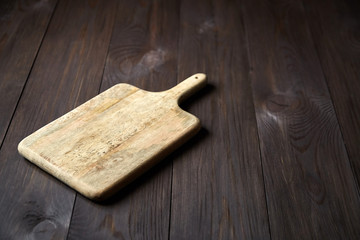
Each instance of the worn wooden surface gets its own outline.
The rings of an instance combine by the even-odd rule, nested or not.
[[[359,154],[360,135],[359,96],[360,43],[359,36],[359,4],[356,0],[274,1],[247,0],[225,1],[164,1],[39,1],[2,2],[0,10],[0,107],[1,111],[0,128],[0,216],[0,239],[270,239],[360,239]],[[128,83],[143,89],[153,91],[166,90],[195,72],[207,72],[209,85],[195,97],[181,104],[184,109],[202,119],[203,127],[195,137],[141,177],[104,203],[98,204],[90,201],[28,162],[17,153],[16,147],[20,140],[35,130],[118,83]]]
[[[104,200],[109,197],[147,171],[170,153],[194,136],[201,128],[200,120],[196,117],[181,109],[178,104],[201,89],[206,85],[206,75],[199,73],[186,79],[169,90],[158,92],[145,91],[131,85],[122,83],[114,86],[28,136],[19,143],[18,150],[20,154],[88,198],[95,200]]]
[[[253,88],[255,108],[263,163],[263,168],[271,232],[272,236],[277,239],[302,239],[306,236],[312,236],[317,239],[323,239],[327,238],[340,239],[346,233],[353,237],[357,235],[353,225],[360,223],[359,195],[332,103],[318,57],[316,53],[301,3],[296,1],[285,4],[281,1],[274,1],[270,6],[259,1],[247,1],[244,8],[244,15],[248,36],[250,63],[252,70],[250,77]],[[296,219],[299,224],[292,224],[291,219]],[[266,45],[266,50],[259,47]],[[252,7],[255,2],[256,10]]]
[[[360,149],[359,145],[360,139],[360,96],[357,92],[360,88],[360,83],[359,79],[360,73],[360,41],[359,37],[360,27],[360,2],[356,1],[330,1],[326,2],[318,1],[307,1],[305,7],[307,16],[312,23],[310,29],[313,36],[315,46],[329,89],[340,126],[344,141],[358,184],[360,183]]]
[[[9,0],[7,1],[1,1],[0,6],[0,73],[0,97],[1,95],[0,108],[1,115],[0,122],[0,145],[1,145],[9,124],[14,113],[18,101],[27,79],[43,38],[56,4],[55,0],[46,2],[32,1],[15,1]]]
[[[0,223],[0,239],[55,239],[66,238],[68,231],[75,199],[75,193],[58,181],[47,181],[48,175],[38,168],[24,160],[16,151],[17,145],[20,140],[39,128],[69,111],[78,105],[98,94],[107,51],[115,16],[116,2],[108,1],[103,5],[90,5],[86,2],[60,1],[57,5],[49,24],[43,41],[18,104],[0,152],[0,192],[0,213],[8,218]],[[37,7],[36,3],[33,8]]]

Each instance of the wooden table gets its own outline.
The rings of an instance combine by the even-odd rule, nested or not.
[[[360,171],[360,2],[353,0],[305,0],[301,1],[279,0],[198,1],[194,0],[170,1],[73,1],[69,0],[27,1],[8,1],[0,3],[0,239],[360,239],[360,198],[359,193]],[[18,154],[17,145],[22,138],[117,83],[128,83],[150,91],[159,91],[167,89],[196,72],[207,72],[209,84],[204,90],[184,103],[182,107],[200,118],[203,126],[199,134],[165,159],[158,165],[106,202],[95,203],[85,198],[27,161]]]

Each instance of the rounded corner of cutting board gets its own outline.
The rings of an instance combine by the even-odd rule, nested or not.
[[[121,181],[110,183],[106,185],[101,188],[97,188],[87,183],[80,180],[80,182],[77,180],[73,179],[73,182],[72,187],[81,194],[87,198],[93,201],[98,202],[104,201],[110,198],[111,197],[122,188],[125,184]]]
[[[29,136],[28,136],[24,138],[18,143],[17,147],[19,151],[19,149],[24,149],[26,146],[26,141],[28,140]]]
[[[189,114],[193,117],[194,123],[193,123],[191,128],[190,131],[194,133],[191,135],[195,135],[198,131],[199,132],[202,126],[201,121],[199,118],[191,114]]]
[[[22,155],[23,155],[24,143],[24,139],[18,143],[17,147],[17,151]]]
[[[29,152],[29,148],[26,142],[28,137],[25,138],[18,143],[17,148],[18,153],[25,158],[29,160],[30,159]]]
[[[197,131],[201,129],[202,126],[201,121],[198,117],[190,113],[183,109],[178,105],[176,106],[185,114],[193,120],[191,121],[195,121],[194,122],[192,125],[191,130],[193,130],[197,132]]]
[[[104,190],[97,189],[90,186],[86,186],[86,188],[78,189],[80,188],[73,188],[83,195],[88,198],[94,201],[102,201],[106,199],[104,192]]]

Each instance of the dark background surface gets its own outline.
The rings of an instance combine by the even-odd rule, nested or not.
[[[360,239],[360,200],[359,196],[360,162],[360,2],[353,0],[302,0],[279,0],[197,1],[193,0],[171,1],[108,1],[34,0],[12,1],[0,2],[0,239]],[[145,90],[156,91],[166,90],[198,71],[208,75],[208,86],[180,106],[201,119],[203,127],[196,136],[165,159],[158,165],[107,201],[99,204],[90,201],[24,159],[17,153],[17,145],[22,138],[117,83],[129,83]]]

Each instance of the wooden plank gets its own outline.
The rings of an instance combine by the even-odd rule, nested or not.
[[[123,1],[119,2],[118,12],[105,69],[101,92],[120,82],[130,84],[151,91],[161,91],[176,85],[178,28],[178,1]],[[95,204],[80,196],[77,197],[69,234],[69,239],[167,239],[168,237],[171,185],[171,164],[176,154],[172,154],[156,167],[121,191],[107,202],[101,205]]]
[[[87,197],[94,200],[105,200],[114,194],[148,170],[192,137],[199,131],[201,126],[198,118],[181,109],[178,105],[179,100],[188,97],[206,85],[206,78],[204,74],[199,73],[191,76],[169,90],[158,92],[145,91],[129,84],[118,84],[93,98],[38,130],[21,141],[18,146],[19,153],[46,171]]]
[[[19,98],[26,81],[37,52],[45,32],[51,16],[57,1],[56,0],[44,1],[37,0],[24,2],[19,0],[16,1],[9,0],[0,2],[0,73],[0,94],[1,98],[0,105],[0,147],[2,143],[17,104]]]
[[[179,57],[178,80],[195,71],[201,71],[207,73],[210,85],[201,98],[196,98],[193,106],[185,105],[185,108],[196,115],[202,120],[203,130],[181,154],[179,158],[174,161],[170,239],[270,239],[265,197],[254,109],[252,101],[251,88],[247,75],[249,70],[243,23],[239,10],[239,6],[233,1],[215,1],[213,5],[207,1],[183,1],[181,8],[181,28],[179,48]]]
[[[262,158],[270,222],[271,235],[273,239],[313,239],[358,239],[360,235],[360,205],[358,193],[333,107],[305,18],[301,2],[295,1],[276,1],[270,2],[244,0],[244,15],[248,38],[251,75]]]
[[[360,5],[358,1],[319,1],[305,1],[305,8],[307,11],[308,20],[310,28],[325,76],[338,118],[345,143],[353,169],[357,178],[358,185],[360,182],[360,150],[359,146],[360,140],[360,84],[359,80],[360,72],[360,50],[359,45],[360,9]]]
[[[17,145],[21,139],[40,127],[70,110],[81,103],[97,94],[108,47],[116,9],[114,0],[102,4],[90,3],[83,1],[69,1],[60,1],[57,7],[46,34],[30,77],[24,90],[0,153],[0,213],[2,217],[0,221],[0,239],[64,239],[67,234],[74,202],[75,192],[28,162],[17,153]]]

